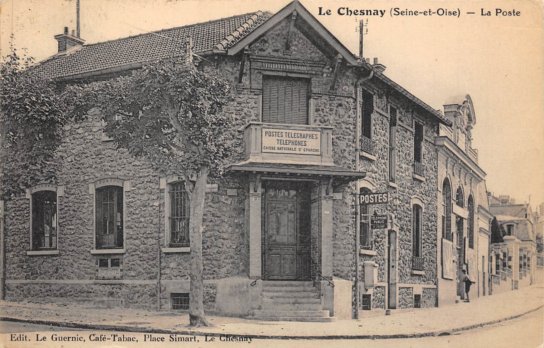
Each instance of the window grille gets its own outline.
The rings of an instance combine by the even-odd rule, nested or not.
[[[183,182],[178,182],[170,185],[169,195],[170,193],[170,206],[171,210],[169,220],[170,218],[170,247],[185,247],[189,246],[189,220],[190,208],[188,196]]]
[[[171,308],[174,310],[188,310],[189,308],[189,293],[171,293]]]

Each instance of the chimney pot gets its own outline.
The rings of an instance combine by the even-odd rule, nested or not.
[[[67,36],[68,32],[68,27],[64,27],[64,34],[66,34]]]
[[[374,58],[373,59],[373,64],[378,64],[378,58],[376,57]]]
[[[75,37],[75,32],[73,29],[70,36],[69,32],[68,27],[64,27],[64,29],[63,34],[59,34],[54,36],[58,43],[58,53],[62,53],[67,51],[68,50],[73,47],[80,46],[82,46],[84,42],[81,38]]]

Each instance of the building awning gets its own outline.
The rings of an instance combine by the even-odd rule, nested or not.
[[[343,167],[337,166],[314,165],[292,164],[269,163],[243,162],[228,166],[226,171],[233,172],[241,172],[259,174],[267,174],[287,176],[322,177],[332,177],[348,182],[363,178],[366,176],[366,172],[354,171]]]

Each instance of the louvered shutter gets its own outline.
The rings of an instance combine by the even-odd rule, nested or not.
[[[263,77],[263,122],[276,123],[299,124],[308,124],[308,93],[309,81],[306,79],[301,79],[281,77]]]

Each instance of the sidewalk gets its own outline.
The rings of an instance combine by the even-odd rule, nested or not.
[[[213,326],[193,329],[187,327],[189,316],[185,313],[162,312],[124,309],[98,309],[80,306],[56,305],[46,305],[26,303],[0,302],[0,320],[14,320],[41,324],[102,330],[185,334],[190,335],[237,335],[258,338],[397,338],[433,336],[453,333],[514,318],[539,309],[544,305],[544,285],[540,284],[526,288],[491,296],[482,297],[470,303],[460,303],[439,308],[402,310],[394,311],[389,316],[385,316],[383,311],[361,312],[362,316],[359,320],[340,320],[328,323],[288,322],[280,322],[260,321],[237,318],[213,316],[207,316]]]

